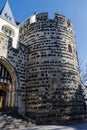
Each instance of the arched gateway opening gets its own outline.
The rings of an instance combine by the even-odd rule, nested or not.
[[[0,110],[6,110],[10,108],[14,108],[13,109],[17,108],[18,105],[17,100],[17,94],[18,84],[16,74],[14,69],[10,64],[4,57],[0,57]]]

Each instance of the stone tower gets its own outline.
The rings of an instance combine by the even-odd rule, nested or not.
[[[28,49],[28,54],[26,70],[27,74],[26,85],[26,112],[29,113],[29,117],[35,119],[37,123],[57,123],[61,121],[76,120],[81,119],[85,112],[85,107],[84,98],[82,92],[82,84],[80,78],[76,48],[76,44],[74,32],[72,23],[68,19],[67,21],[66,17],[60,14],[56,13],[54,17],[54,19],[48,19],[48,14],[46,13],[42,13],[40,14],[36,14],[25,22],[24,23],[20,28],[20,41],[26,45]]]

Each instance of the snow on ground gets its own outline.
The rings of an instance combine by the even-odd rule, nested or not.
[[[68,126],[61,126],[57,125],[59,126],[55,125],[41,125],[33,127],[32,127],[25,129],[19,129],[22,130],[87,130],[87,123],[83,123],[85,124],[74,125]]]

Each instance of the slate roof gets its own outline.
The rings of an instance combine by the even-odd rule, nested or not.
[[[16,21],[11,10],[8,0],[7,1],[4,6],[0,12],[0,17],[4,18],[5,20],[13,24],[14,25],[19,25],[19,22]]]

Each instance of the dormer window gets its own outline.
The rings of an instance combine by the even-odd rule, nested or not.
[[[6,20],[7,18],[10,22],[12,18],[6,13],[5,14]]]

